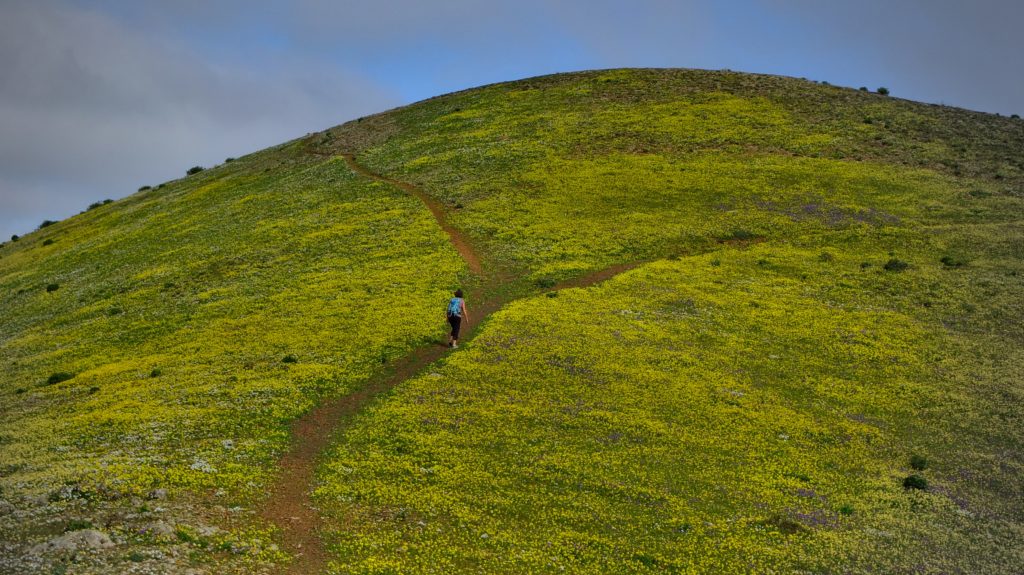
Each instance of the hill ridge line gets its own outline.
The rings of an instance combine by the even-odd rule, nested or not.
[[[292,423],[292,445],[279,461],[280,473],[257,516],[281,528],[284,547],[294,558],[287,568],[288,574],[307,575],[323,572],[330,558],[320,534],[322,520],[311,499],[318,461],[335,437],[352,423],[353,417],[400,384],[443,357],[450,350],[439,342],[419,346],[395,362],[386,370],[370,378],[363,386],[346,395],[326,398]],[[413,184],[380,175],[359,164],[350,152],[341,155],[352,171],[362,176],[395,186],[421,200],[431,212],[475,277],[484,280],[479,288],[479,296],[486,296],[502,279],[492,275],[485,278],[481,261],[468,236],[448,223],[446,208]],[[481,297],[482,304],[468,317],[464,329],[464,341],[471,341],[479,324],[506,304],[544,293],[538,290],[518,297]],[[637,261],[613,265],[580,277],[562,282],[545,291],[559,291],[564,289],[589,287],[648,262]]]

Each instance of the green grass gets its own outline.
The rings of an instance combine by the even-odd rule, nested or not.
[[[0,498],[16,503],[19,513],[0,516],[0,541],[35,544],[72,518],[117,533],[129,543],[97,571],[168,545],[217,572],[248,572],[284,562],[272,527],[252,519],[288,441],[288,424],[324,396],[351,391],[418,344],[442,336],[440,310],[449,289],[468,279],[463,264],[425,207],[399,190],[356,177],[333,154],[349,152],[380,173],[416,183],[448,207],[450,222],[473,238],[487,266],[509,281],[495,290],[508,299],[535,294],[496,313],[462,350],[403,385],[357,418],[322,461],[316,498],[326,517],[335,573],[450,572],[626,572],[1009,573],[1024,560],[1021,386],[1024,355],[1024,136],[1019,121],[781,77],[681,70],[614,70],[542,77],[455,93],[356,121],[109,202],[0,246],[0,413]],[[557,282],[628,261],[649,263],[598,287],[543,294]],[[145,526],[162,517],[174,521],[177,542],[146,535]],[[168,489],[168,498],[145,499],[153,489]]]
[[[423,341],[443,336],[435,308],[457,282],[464,265],[420,203],[395,189],[353,176],[341,160],[305,160],[287,149],[230,164],[237,172],[217,175],[212,169],[163,193],[146,192],[45,229],[61,242],[43,248],[38,233],[0,258],[0,286],[5,312],[0,327],[5,378],[0,383],[0,458],[9,472],[0,477],[0,493],[10,497],[46,493],[69,480],[108,506],[165,487],[179,507],[219,494],[209,504],[249,506],[260,501],[288,439],[288,423],[325,395],[348,392],[380,369],[382,357],[397,357]],[[4,526],[3,536],[30,539],[43,532],[29,522]],[[267,155],[304,160],[293,167],[262,172]],[[49,294],[42,288],[50,280],[60,280],[61,290]],[[196,511],[179,510],[184,521],[199,521]],[[58,515],[65,511],[58,504],[46,512]]]

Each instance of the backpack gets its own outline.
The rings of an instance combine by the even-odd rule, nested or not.
[[[453,297],[450,301],[447,308],[447,316],[461,316],[461,305],[462,299],[457,297]]]

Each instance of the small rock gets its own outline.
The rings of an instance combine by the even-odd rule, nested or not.
[[[198,526],[196,532],[201,536],[206,537],[210,537],[215,535],[221,532],[219,528],[215,526]]]
[[[14,513],[15,509],[14,505],[5,500],[0,500],[0,516],[6,515]]]
[[[161,520],[162,521],[157,521],[145,527],[141,531],[158,538],[164,538],[173,537],[175,533],[175,528],[170,524]]]
[[[116,546],[107,534],[93,529],[86,529],[67,533],[32,547],[32,553],[72,553],[81,550],[110,548]]]
[[[148,493],[147,498],[151,500],[162,500],[167,498],[167,490],[162,488],[152,490]]]

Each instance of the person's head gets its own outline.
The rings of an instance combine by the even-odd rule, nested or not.
[[[462,298],[463,296],[463,292],[461,289],[457,289],[454,293],[455,297]]]

